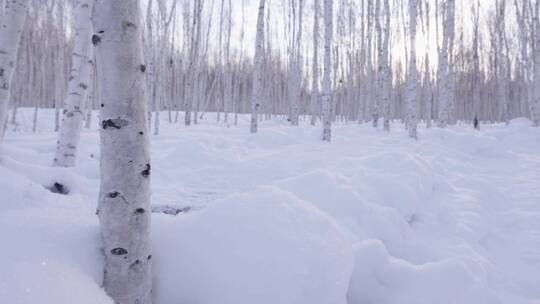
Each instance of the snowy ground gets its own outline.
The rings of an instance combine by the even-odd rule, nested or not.
[[[477,132],[464,125],[432,130],[420,129],[420,141],[409,140],[398,124],[390,135],[366,125],[348,124],[335,126],[333,142],[329,144],[319,141],[319,127],[291,127],[284,121],[263,122],[259,134],[249,135],[246,120],[238,127],[219,124],[212,118],[189,128],[162,122],[161,135],[152,137],[152,165],[153,203],[157,210],[182,210],[177,216],[153,213],[155,304],[197,303],[208,304],[336,304],[393,303],[397,304],[470,303],[540,303],[540,130],[529,127],[529,122],[523,119],[513,120],[510,126],[490,125]],[[0,303],[20,304],[35,303],[111,303],[99,287],[102,267],[99,251],[99,229],[95,209],[99,185],[99,137],[96,128],[84,131],[79,162],[76,169],[50,168],[57,136],[52,130],[53,113],[41,111],[39,133],[30,133],[31,110],[19,112],[20,124],[14,132],[11,125],[3,149],[3,162],[0,166],[0,245]],[[54,194],[46,190],[56,182],[68,185],[69,195]]]

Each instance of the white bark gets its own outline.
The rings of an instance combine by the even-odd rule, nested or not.
[[[534,126],[540,127],[540,0],[536,0],[535,6],[535,31],[534,66],[534,86],[533,98],[531,102],[531,114]]]
[[[450,118],[450,114],[451,104],[454,98],[453,85],[453,70],[450,63],[451,52],[452,48],[454,31],[454,0],[447,0],[444,11],[445,16],[443,30],[443,39],[442,46],[439,53],[439,68],[438,73],[439,81],[438,85],[439,95],[438,97],[439,101],[439,105],[438,126],[443,128],[447,126]]]
[[[390,25],[390,16],[391,16],[389,0],[384,0],[385,25],[383,42],[382,49],[381,63],[382,69],[381,81],[382,83],[380,88],[381,92],[381,102],[383,107],[384,119],[384,123],[383,121],[385,131],[390,131],[390,123],[391,117],[390,108],[392,83],[391,74],[391,68],[389,62],[389,55]]]
[[[303,17],[303,0],[298,0],[298,24],[294,27],[298,30],[295,34],[296,40],[294,44],[292,57],[291,60],[291,70],[292,74],[290,86],[291,88],[291,93],[289,97],[291,102],[291,115],[290,119],[293,126],[299,126],[299,105],[301,100],[302,80],[302,39]]]
[[[5,3],[4,14],[0,20],[0,141],[3,136],[6,123],[9,100],[13,74],[15,68],[20,39],[23,29],[25,23],[28,0],[12,0]]]
[[[319,0],[314,0],[314,15],[313,38],[313,47],[312,70],[312,81],[311,104],[311,125],[315,125],[318,114],[319,116],[320,103],[319,80],[319,26],[320,4]]]
[[[196,81],[198,73],[197,69],[199,57],[199,49],[201,29],[201,22],[202,0],[195,0],[194,6],[193,19],[193,23],[191,29],[191,35],[190,50],[188,70],[186,85],[186,93],[188,96],[185,100],[185,125],[187,126],[191,125],[191,120],[192,110],[195,99],[197,95],[196,90],[194,83]]]
[[[150,158],[148,130],[146,84],[144,75],[146,67],[143,61],[140,4],[138,0],[97,0],[96,5],[93,42],[96,50],[99,95],[101,107],[101,179],[98,209],[105,260],[104,285],[105,290],[117,304],[151,304],[152,279],[151,274],[150,222],[151,218],[150,201]]]
[[[253,85],[251,97],[251,108],[250,133],[256,133],[258,129],[258,111],[262,101],[263,70],[262,72],[263,60],[262,56],[263,54],[264,28],[264,20],[265,0],[260,0],[259,4],[257,22],[257,27],[255,47],[254,65],[253,78]]]
[[[383,74],[384,64],[383,59],[384,55],[383,44],[383,36],[381,20],[382,16],[381,4],[381,0],[376,0],[375,5],[375,27],[377,38],[376,36],[377,53],[376,51],[377,61],[377,71],[375,80],[376,80],[375,100],[372,114],[373,118],[373,127],[377,129],[382,104],[382,95],[384,90],[383,85]]]
[[[68,93],[64,103],[63,117],[60,129],[55,156],[53,162],[53,166],[70,167],[75,166],[80,138],[83,115],[83,107],[86,95],[90,86],[89,78],[91,66],[90,46],[91,38],[91,21],[92,9],[94,1],[90,0],[79,0],[74,2],[75,44],[72,55],[72,66],[70,72],[68,87]]]
[[[505,0],[498,0],[496,4],[496,23],[498,43],[497,44],[498,49],[497,50],[499,61],[497,73],[497,93],[500,105],[500,112],[499,116],[501,121],[505,121],[508,125],[509,120],[508,105],[508,85],[507,68],[509,68],[507,63],[508,59],[508,51],[505,55],[504,51],[506,42],[505,33],[505,10],[506,4]]]
[[[96,84],[96,78],[95,59],[91,59],[91,64],[90,68],[91,70],[89,78],[89,82],[90,86],[88,92],[87,91],[86,106],[86,113],[85,128],[87,129],[91,128],[93,112],[94,107],[96,99],[96,89],[97,91]]]
[[[480,6],[480,0],[477,0],[476,5],[474,8],[474,13],[473,46],[473,57],[474,73],[472,86],[473,86],[473,101],[472,109],[473,121],[477,122],[475,128],[479,128],[479,123],[480,91],[479,85],[480,83],[480,69],[479,46],[479,28]]]
[[[409,0],[409,15],[410,19],[409,26],[410,49],[409,64],[409,72],[407,82],[407,120],[409,137],[417,140],[417,128],[418,120],[417,99],[418,95],[417,91],[418,85],[418,72],[416,58],[416,33],[418,9],[417,0]]]
[[[322,91],[322,121],[323,127],[322,136],[322,140],[330,142],[331,140],[332,107],[331,74],[332,72],[331,59],[333,32],[333,0],[324,0],[324,19],[325,23],[324,40],[323,80]]]

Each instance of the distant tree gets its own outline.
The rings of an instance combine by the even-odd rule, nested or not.
[[[258,113],[262,100],[262,95],[263,71],[262,72],[263,64],[263,52],[264,30],[264,22],[265,0],[260,0],[259,2],[257,22],[257,28],[255,46],[254,66],[253,75],[253,85],[251,97],[251,108],[250,133],[256,133],[258,129]]]
[[[322,136],[322,140],[330,142],[331,138],[332,110],[332,92],[331,75],[332,71],[331,58],[333,31],[333,0],[324,0],[324,19],[325,23],[324,38],[324,49],[323,72],[322,101],[322,123],[323,127]]]
[[[409,23],[410,45],[409,68],[409,73],[407,79],[407,124],[409,136],[414,139],[418,138],[417,134],[418,114],[417,104],[418,92],[418,70],[416,60],[416,33],[418,9],[418,4],[417,0],[409,0],[409,15],[410,19]]]
[[[535,15],[534,21],[535,30],[534,59],[534,94],[533,99],[531,103],[531,110],[533,121],[533,125],[540,128],[540,0],[536,0],[535,5]]]
[[[320,27],[319,23],[320,15],[320,0],[314,0],[314,14],[313,37],[313,47],[312,70],[312,79],[311,104],[311,119],[310,121],[311,125],[315,125],[317,117],[320,113],[320,100],[319,77],[319,33]]]
[[[439,114],[438,115],[438,126],[443,128],[447,126],[450,118],[452,104],[454,101],[453,83],[454,79],[453,70],[450,60],[452,54],[453,44],[454,28],[455,24],[454,19],[455,0],[446,0],[446,3],[444,7],[443,32],[443,38],[442,45],[439,52],[438,87]]]

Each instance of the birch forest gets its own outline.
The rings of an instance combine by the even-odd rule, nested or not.
[[[197,303],[212,304],[429,304],[436,303],[475,304],[531,304],[540,301],[540,31],[540,0],[0,0],[0,207],[0,262],[0,303],[163,304]]]

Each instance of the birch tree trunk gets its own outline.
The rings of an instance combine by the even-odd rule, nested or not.
[[[332,72],[331,59],[333,31],[333,0],[324,0],[324,19],[325,23],[324,40],[323,80],[322,93],[322,121],[323,127],[322,136],[322,140],[330,142],[331,140],[332,107],[331,101],[332,97],[331,84],[331,76]]]
[[[536,0],[535,7],[535,34],[534,63],[534,86],[533,98],[531,102],[531,114],[534,127],[540,127],[540,0]]]
[[[379,116],[381,112],[383,88],[383,62],[384,51],[383,48],[383,36],[381,20],[382,17],[381,0],[376,0],[375,5],[375,23],[377,51],[376,55],[377,57],[377,70],[376,79],[375,101],[373,111],[373,127],[378,129],[378,124]]]
[[[451,51],[453,42],[454,20],[454,0],[447,0],[444,11],[443,42],[439,54],[439,71],[438,69],[439,80],[438,84],[439,88],[439,103],[438,126],[443,128],[446,127],[450,118],[450,110],[453,99],[452,82],[453,78],[452,71],[450,64]]]
[[[318,56],[319,48],[319,23],[320,7],[319,0],[314,0],[314,15],[313,38],[313,47],[312,70],[312,81],[311,104],[311,125],[315,125],[317,117],[319,114],[320,103],[319,82],[319,54]]]
[[[384,36],[382,50],[382,55],[380,59],[382,62],[382,76],[381,74],[382,82],[382,93],[382,103],[384,114],[384,130],[388,132],[390,131],[390,122],[391,118],[390,107],[391,99],[390,101],[392,87],[391,70],[388,57],[390,34],[390,20],[391,14],[389,0],[384,0],[385,23]]]
[[[296,26],[297,31],[295,34],[296,41],[294,44],[293,52],[291,60],[292,62],[291,66],[292,72],[291,82],[289,85],[292,87],[290,99],[291,101],[291,123],[294,127],[299,125],[299,105],[301,100],[302,80],[302,30],[303,26],[302,22],[303,18],[303,0],[298,0],[298,22]],[[294,6],[292,9],[294,10]]]
[[[416,58],[416,49],[415,45],[416,41],[417,13],[418,11],[417,0],[409,0],[409,13],[410,21],[409,25],[410,29],[410,48],[411,52],[409,58],[409,73],[407,83],[407,120],[409,136],[414,139],[417,139],[417,131],[418,117],[417,102],[418,72]]]
[[[104,283],[105,290],[117,304],[151,304],[152,278],[151,274],[150,227],[151,214],[150,205],[150,158],[148,129],[146,85],[144,74],[147,68],[143,61],[140,4],[138,0],[97,0],[96,5],[93,41],[96,51],[99,95],[101,107],[101,179],[98,209],[105,258]]]
[[[188,96],[185,100],[185,125],[187,126],[191,125],[193,106],[197,95],[194,83],[197,78],[198,72],[197,72],[199,56],[199,49],[201,26],[201,22],[202,0],[195,0],[194,6],[193,19],[191,30],[191,37],[188,70],[186,85],[186,93]]]
[[[473,115],[474,128],[479,130],[479,117],[480,95],[480,90],[479,86],[480,82],[480,69],[479,46],[479,28],[480,6],[480,0],[477,0],[475,8],[473,5],[474,13],[473,44],[473,60],[474,70],[472,83],[473,87],[473,103],[472,107]]]
[[[496,23],[498,43],[497,46],[497,52],[500,59],[497,72],[496,70],[497,80],[497,93],[500,105],[500,112],[499,116],[500,120],[509,123],[508,102],[508,88],[507,67],[508,65],[506,60],[508,55],[508,51],[505,55],[504,48],[506,42],[505,33],[505,10],[506,4],[505,0],[498,0],[496,4]]]
[[[255,49],[254,63],[253,80],[253,85],[251,97],[251,108],[250,133],[256,133],[258,129],[258,110],[262,101],[262,91],[263,73],[262,68],[263,62],[262,58],[263,52],[264,30],[264,20],[265,0],[260,0],[259,4],[257,22],[257,27]]]
[[[74,3],[75,40],[75,44],[72,55],[72,66],[70,72],[68,87],[68,93],[64,103],[63,117],[60,129],[55,156],[53,162],[53,166],[67,167],[71,167],[75,166],[81,132],[83,114],[83,107],[89,84],[89,78],[91,65],[90,46],[92,9],[94,1],[90,0],[79,0]]]
[[[20,39],[23,29],[25,23],[27,7],[29,0],[12,0],[5,3],[4,15],[0,21],[0,141],[2,140],[6,123],[9,100],[13,74],[15,68]]]

